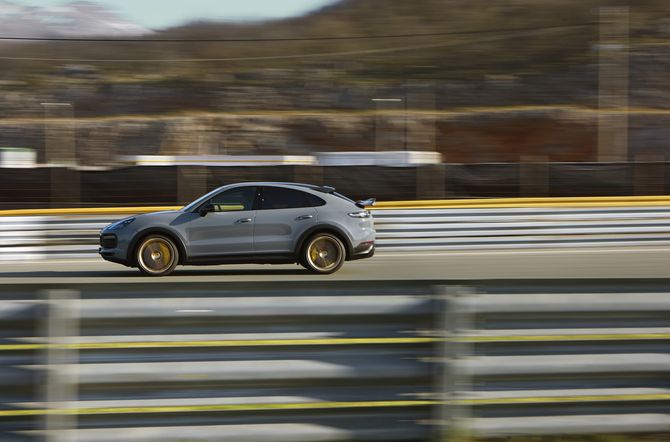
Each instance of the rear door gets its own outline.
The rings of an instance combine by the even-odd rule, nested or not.
[[[260,191],[260,202],[254,224],[254,253],[259,254],[287,254],[293,252],[293,247],[298,238],[308,229],[317,224],[317,213],[309,194],[295,189],[270,186],[263,186]]]
[[[195,214],[187,229],[189,237],[188,242],[188,253],[189,257],[208,258],[214,258],[219,256],[249,254],[253,254],[253,228],[255,215],[254,204],[257,194],[257,186],[245,186],[227,190],[215,195],[205,203],[214,205],[214,211],[203,216]]]

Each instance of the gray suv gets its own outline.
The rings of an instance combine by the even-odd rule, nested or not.
[[[170,274],[178,264],[187,265],[239,264],[246,263],[271,264],[298,263],[314,273],[329,274],[338,270],[345,261],[373,257],[375,248],[375,232],[371,214],[365,207],[374,204],[374,199],[355,202],[337,193],[333,187],[288,183],[259,182],[235,184],[221,187],[205,195],[179,210],[151,213],[125,218],[106,227],[100,233],[100,255],[106,260],[137,268],[146,275],[161,276]]]

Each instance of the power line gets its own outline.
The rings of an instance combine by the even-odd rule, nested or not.
[[[191,42],[202,43],[213,43],[217,42],[232,43],[257,42],[315,41],[344,40],[380,39],[395,38],[413,38],[437,36],[451,36],[484,34],[527,31],[561,29],[594,26],[597,22],[586,22],[569,25],[542,26],[534,27],[506,28],[480,30],[456,31],[429,33],[391,34],[373,35],[295,37],[237,39],[233,38],[182,39],[166,38],[162,39],[140,38],[125,38],[121,39],[105,38],[29,37],[7,36],[0,36],[0,41],[73,42],[100,42],[121,43],[125,42],[136,43],[187,43]]]
[[[518,36],[534,34],[549,31],[556,31],[565,27],[553,27],[551,28],[540,28],[529,30],[516,31],[503,35],[494,35],[481,37],[474,41],[463,42],[459,41],[453,41],[392,47],[333,52],[326,52],[246,57],[208,58],[150,59],[97,59],[75,58],[18,57],[0,56],[0,60],[27,61],[43,61],[85,63],[140,63],[144,62],[159,63],[200,62],[224,62],[257,61],[278,60],[308,58],[319,58],[339,56],[362,55],[371,55],[413,50],[427,49],[461,45],[469,43],[496,41]]]

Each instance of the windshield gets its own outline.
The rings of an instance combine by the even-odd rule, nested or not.
[[[214,190],[202,196],[180,209],[183,212],[188,212],[192,211],[199,205],[213,196],[217,193],[221,191],[225,186],[214,189]]]

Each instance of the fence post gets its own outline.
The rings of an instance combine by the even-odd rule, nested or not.
[[[416,173],[416,198],[420,200],[427,199],[441,199],[445,198],[445,166],[442,164],[430,164],[428,165],[417,165],[415,169]]]
[[[633,171],[633,195],[663,195],[665,192],[665,155],[643,154],[638,154],[634,156]]]
[[[549,157],[545,155],[524,155],[520,157],[519,172],[519,185],[521,197],[544,197],[549,196],[550,191],[549,186]]]
[[[82,196],[81,193],[81,171],[75,168],[53,167],[50,170],[50,204],[52,208],[69,207],[77,207],[81,205]]]
[[[469,440],[471,435],[471,429],[469,424],[470,414],[470,405],[462,401],[468,398],[472,383],[470,373],[459,363],[471,354],[470,344],[463,339],[474,327],[474,311],[463,307],[462,300],[474,293],[471,288],[462,286],[445,286],[441,291],[438,297],[438,304],[437,333],[440,338],[438,349],[438,375],[436,385],[436,394],[438,403],[436,421],[437,423],[434,442],[463,442]]]
[[[76,442],[77,416],[63,413],[62,410],[72,407],[77,400],[78,392],[78,374],[77,370],[78,356],[77,349],[65,347],[65,344],[73,343],[79,334],[79,292],[70,290],[49,290],[45,292],[47,300],[46,335],[46,358],[45,407],[47,411],[45,422],[46,438],[47,442]]]

